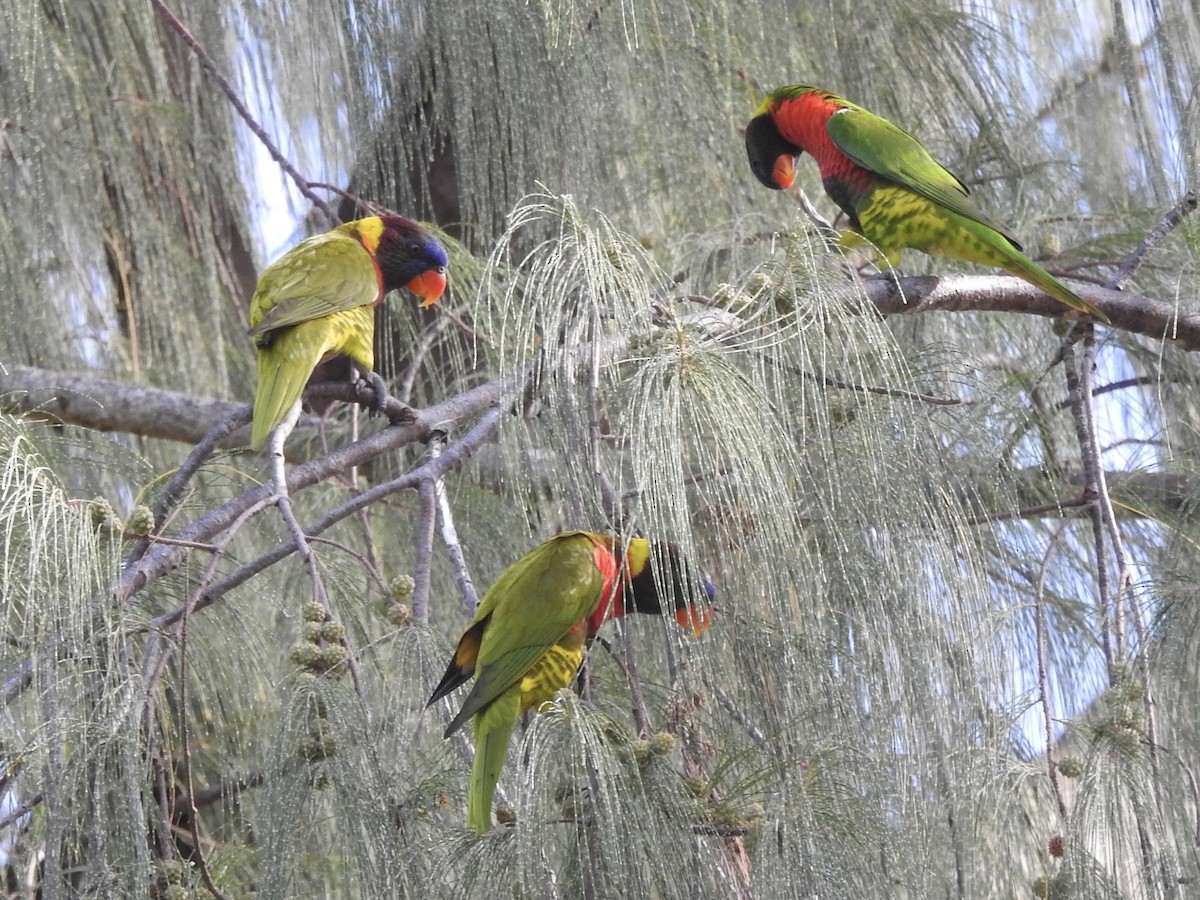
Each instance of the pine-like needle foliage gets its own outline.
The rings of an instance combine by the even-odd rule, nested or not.
[[[740,132],[766,89],[794,82],[826,86],[912,130],[1051,271],[1106,284],[1192,183],[1200,156],[1200,29],[1194,4],[876,3],[613,2],[128,2],[17,0],[0,12],[0,391],[13,415],[0,420],[0,654],[6,711],[0,736],[0,834],[6,890],[46,896],[408,897],[459,896],[1181,897],[1200,874],[1197,852],[1196,529],[1198,232],[1186,213],[1149,244],[1124,288],[1128,314],[1093,338],[1018,312],[877,315],[869,259],[842,258],[787,194],[762,191],[748,171]],[[442,418],[405,424],[421,437],[337,465],[338,455],[400,434],[341,405],[304,421],[291,448],[292,504],[315,561],[307,568],[283,552],[294,537],[263,492],[264,464],[227,441],[193,473],[185,446],[152,425],[217,416],[202,400],[249,401],[255,376],[245,308],[262,265],[303,236],[370,210],[360,200],[438,223],[451,250],[450,291],[436,308],[392,296],[377,316],[377,366],[398,398]],[[694,639],[667,617],[631,616],[602,630],[578,687],[517,728],[497,795],[501,824],[479,839],[462,828],[470,738],[440,736],[459,699],[424,709],[477,592],[555,529],[579,527],[673,540],[718,586],[710,629]],[[799,180],[821,213],[832,215],[811,159],[799,160]],[[980,272],[911,254],[903,274]],[[80,423],[100,407],[122,417],[104,431]],[[62,371],[115,378],[61,390]]]

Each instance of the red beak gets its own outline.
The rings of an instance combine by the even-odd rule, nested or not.
[[[444,269],[439,269],[428,270],[414,277],[407,283],[407,287],[422,299],[420,306],[425,307],[437,302],[445,290],[446,280]]]
[[[773,181],[780,189],[787,190],[793,185],[795,178],[795,169],[796,157],[787,153],[779,155],[774,163],[772,174]]]
[[[679,625],[686,631],[697,637],[707,630],[713,618],[713,612],[711,607],[688,606],[676,610],[676,618]]]

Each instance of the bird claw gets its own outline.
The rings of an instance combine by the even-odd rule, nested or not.
[[[369,371],[361,375],[355,385],[358,401],[368,408],[371,417],[381,413],[390,395],[382,378],[377,372]]]
[[[417,420],[417,413],[413,408],[393,398],[387,389],[382,377],[373,371],[364,373],[355,384],[358,401],[366,406],[370,417],[382,414],[388,419],[390,425],[400,425],[411,424]]]

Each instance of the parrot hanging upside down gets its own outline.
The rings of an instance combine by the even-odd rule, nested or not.
[[[573,530],[556,535],[507,568],[485,594],[428,705],[442,698],[475,675],[475,683],[444,735],[449,737],[474,716],[475,752],[467,799],[467,826],[482,834],[491,827],[493,797],[514,726],[522,713],[552,699],[559,690],[569,686],[583,660],[585,643],[606,622],[631,612],[661,613],[666,606],[685,629],[697,635],[708,627],[712,609],[693,603],[701,589],[710,601],[716,589],[680,557],[675,546],[634,537],[621,553],[621,537]],[[657,556],[668,584],[655,581],[651,557]]]
[[[794,183],[796,158],[805,151],[816,159],[826,193],[848,215],[853,231],[842,233],[842,245],[847,248],[869,243],[881,253],[887,265],[898,266],[902,248],[998,267],[1038,287],[1061,303],[1106,323],[1110,319],[1022,253],[1020,244],[1002,227],[976,209],[961,181],[939,164],[913,136],[892,123],[826,91],[796,84],[772,90],[746,128],[746,145],[751,169],[762,184],[773,189],[787,189]]]
[[[263,271],[250,305],[249,332],[258,352],[258,379],[252,427],[251,450],[262,449],[271,431],[289,415],[318,364],[340,354],[352,358],[375,389],[377,409],[387,395],[381,379],[374,371],[374,309],[388,292],[407,286],[428,306],[438,300],[445,289],[448,255],[438,240],[414,222],[401,217],[375,216],[349,222],[298,244]]]

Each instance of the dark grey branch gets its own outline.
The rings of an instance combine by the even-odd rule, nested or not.
[[[985,311],[1016,312],[1055,318],[1066,318],[1065,308],[1037,288],[1017,278],[1006,276],[950,275],[909,277],[873,276],[862,281],[867,296],[880,312],[891,315],[907,315],[938,311]],[[1200,313],[1185,310],[1142,296],[1072,281],[1071,287],[1084,299],[1092,303],[1109,317],[1115,329],[1170,342],[1190,351],[1200,350]]]

